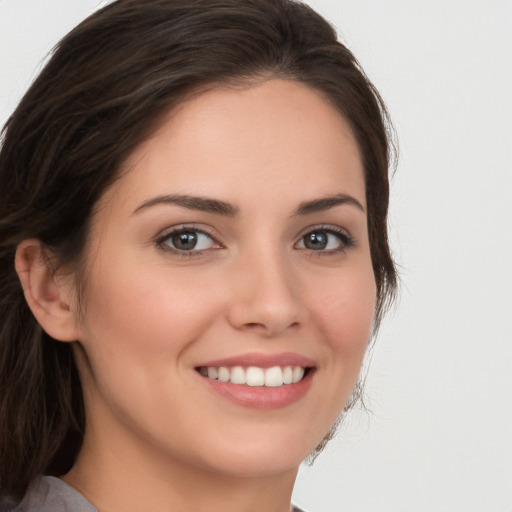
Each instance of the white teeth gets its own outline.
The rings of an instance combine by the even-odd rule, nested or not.
[[[265,383],[265,374],[263,368],[253,367],[248,367],[246,371],[246,379],[247,385],[252,386],[263,386]]]
[[[292,367],[288,366],[283,369],[283,383],[286,384],[291,384],[293,381],[293,372]]]
[[[292,382],[294,383],[298,382],[303,379],[304,373],[304,368],[298,366],[293,368],[293,373]]]
[[[229,382],[240,385],[256,386],[277,387],[299,382],[303,379],[305,370],[302,366],[287,366],[283,367],[277,366],[265,369],[253,366],[245,368],[238,366],[230,368],[226,367],[199,367],[200,374],[211,379],[217,379],[222,382]]]
[[[235,384],[246,384],[246,374],[243,368],[239,366],[231,368],[231,374],[230,381]]]
[[[230,371],[229,369],[224,367],[220,367],[218,370],[218,380],[222,382],[228,382],[230,379]]]
[[[265,385],[269,387],[277,387],[283,385],[283,373],[280,367],[272,367],[265,370]]]

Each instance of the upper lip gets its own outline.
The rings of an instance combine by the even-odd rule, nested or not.
[[[309,358],[295,353],[287,352],[285,353],[270,354],[260,353],[247,353],[209,361],[202,363],[197,367],[235,367],[235,366],[268,368],[278,366],[284,367],[287,366],[316,367],[315,361]]]

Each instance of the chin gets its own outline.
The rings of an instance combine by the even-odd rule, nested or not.
[[[248,477],[262,477],[291,472],[296,472],[301,464],[318,445],[323,438],[323,434],[312,436],[310,432],[306,432],[296,425],[293,433],[289,428],[270,429],[266,426],[254,425],[252,432],[237,436],[226,436],[223,443],[216,443],[216,450],[213,444],[209,444],[208,451],[203,453],[205,465],[211,469],[231,476]]]

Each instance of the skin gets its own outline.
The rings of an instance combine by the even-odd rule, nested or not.
[[[288,511],[295,477],[301,461],[315,448],[341,411],[357,379],[371,329],[376,292],[367,233],[363,170],[357,144],[348,123],[322,95],[297,82],[274,79],[241,88],[218,88],[191,99],[173,111],[153,137],[136,149],[122,176],[104,195],[96,207],[86,255],[86,281],[82,315],[78,314],[70,282],[64,277],[40,287],[40,302],[49,301],[67,317],[66,330],[58,332],[50,319],[39,321],[60,340],[79,340],[77,351],[86,402],[87,424],[84,444],[75,467],[64,478],[103,511],[127,511]],[[289,406],[270,410],[241,406],[211,391],[196,370],[203,362],[248,353],[297,353],[316,362],[309,392]],[[202,211],[167,202],[148,203],[161,196],[180,194],[231,203],[238,213],[229,215]],[[179,253],[164,236],[173,227],[204,230],[199,251]],[[303,202],[345,194],[355,200],[297,215]],[[38,268],[36,242],[19,249],[18,266],[20,276]],[[303,236],[312,232],[327,235],[330,244],[322,251],[307,248]],[[340,230],[341,236],[325,230]]]

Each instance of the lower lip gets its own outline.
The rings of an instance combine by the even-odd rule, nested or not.
[[[261,409],[279,409],[290,405],[298,401],[305,396],[311,386],[314,371],[310,370],[306,376],[298,383],[284,385],[277,387],[239,385],[228,382],[223,382],[199,375],[212,391],[239,405]]]

